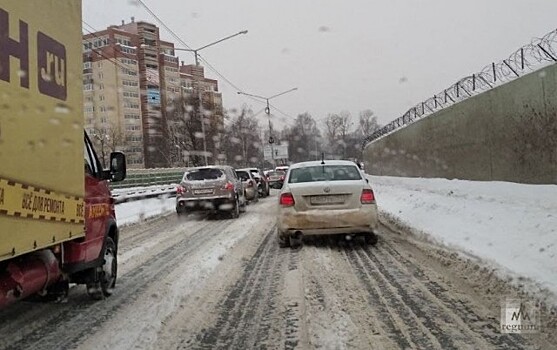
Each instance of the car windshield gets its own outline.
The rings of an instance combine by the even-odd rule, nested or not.
[[[226,177],[222,170],[214,168],[201,168],[203,169],[198,169],[190,171],[185,174],[185,179],[191,181],[192,181],[215,180]]]
[[[330,181],[358,180],[362,179],[359,169],[355,166],[345,165],[321,165],[317,166],[313,166],[297,168],[291,170],[289,178],[289,183],[299,183],[309,182]]]

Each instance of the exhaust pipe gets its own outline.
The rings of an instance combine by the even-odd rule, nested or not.
[[[51,250],[46,249],[23,257],[21,259],[9,263],[4,271],[0,272],[0,309],[18,300],[22,299],[46,289],[51,285],[59,280],[61,273],[57,259]]]

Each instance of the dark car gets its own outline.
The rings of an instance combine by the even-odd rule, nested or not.
[[[267,174],[267,180],[271,188],[278,189],[282,188],[285,179],[286,173],[283,171],[269,171]]]
[[[177,188],[176,203],[176,210],[178,214],[183,214],[187,212],[196,211],[229,212],[232,218],[238,218],[240,211],[245,210],[246,202],[242,183],[234,169],[229,166],[207,166],[187,169],[180,184]]]

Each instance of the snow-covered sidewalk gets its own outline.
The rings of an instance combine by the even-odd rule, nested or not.
[[[542,288],[547,288],[557,295],[557,185],[531,185],[502,182],[489,182],[437,179],[388,177],[370,176],[370,181],[375,191],[380,211],[386,216],[408,226],[440,243],[475,256],[496,267],[505,275],[516,277],[520,276],[529,278]]]

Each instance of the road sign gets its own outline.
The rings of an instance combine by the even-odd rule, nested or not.
[[[273,159],[277,160],[278,159],[288,159],[288,146],[286,145],[278,145],[270,146],[270,145],[264,147],[264,156],[265,160],[270,161]]]

